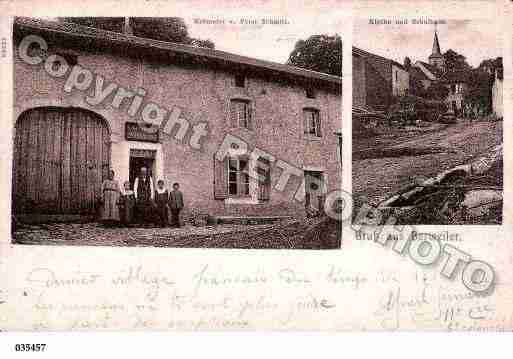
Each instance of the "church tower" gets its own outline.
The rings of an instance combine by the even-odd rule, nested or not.
[[[443,71],[444,71],[445,67],[445,62],[440,50],[440,47],[438,38],[437,34],[436,25],[435,26],[435,31],[433,43],[432,52],[430,56],[429,57],[429,64],[438,68]]]

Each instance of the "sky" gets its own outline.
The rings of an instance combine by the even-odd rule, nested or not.
[[[355,21],[353,36],[353,45],[362,49],[394,60],[402,64],[406,55],[414,62],[418,60],[427,62],[432,50],[434,31],[434,25],[415,25],[411,24],[405,25],[371,25],[367,19]],[[474,67],[478,66],[482,60],[502,56],[501,44],[502,42],[499,22],[495,22],[479,20],[446,20],[446,24],[437,25],[438,36],[442,54],[450,48],[465,56],[469,64]]]
[[[256,12],[246,11],[241,15],[203,15],[199,14],[193,17],[182,17],[187,25],[189,36],[195,38],[212,40],[215,44],[215,49],[254,58],[281,63],[285,63],[298,40],[304,40],[313,35],[325,34],[330,35],[338,34],[342,36],[346,20],[339,14],[344,11],[326,11],[319,6],[315,11],[290,12],[290,16],[286,17],[273,14],[263,15]],[[240,24],[241,20],[255,20],[259,22],[262,18],[285,19],[289,23],[284,25],[262,25]],[[224,20],[225,24],[196,24],[193,19]],[[57,21],[58,18],[46,17],[42,19]],[[229,20],[235,21],[236,25],[229,24]],[[220,10],[219,13],[227,13]],[[347,25],[344,30],[348,31]]]
[[[240,25],[241,17],[233,16],[219,18],[225,20],[225,25],[195,24],[192,18],[185,18],[189,33],[193,38],[210,39],[215,43],[215,49],[259,59],[282,63],[286,62],[297,41],[301,39],[306,39],[312,35],[324,34],[331,35],[337,34],[342,35],[343,20],[340,16],[325,15],[311,16],[296,16],[284,18],[290,23],[285,25]],[[262,16],[245,15],[243,19],[255,19],[260,20]],[[238,24],[227,24],[228,20],[232,20]]]

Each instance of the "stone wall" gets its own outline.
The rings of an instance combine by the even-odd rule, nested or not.
[[[183,117],[187,119],[192,127],[199,122],[207,122],[208,135],[204,138],[201,150],[192,149],[189,145],[192,133],[190,128],[182,140],[162,133],[160,144],[126,141],[124,135],[125,122],[138,120],[141,116],[130,117],[127,112],[129,104],[123,104],[118,110],[112,106],[112,95],[99,105],[93,106],[84,100],[94,90],[94,83],[88,91],[73,90],[69,93],[62,90],[69,72],[61,78],[50,77],[41,65],[27,65],[19,57],[15,47],[14,86],[14,123],[22,112],[33,107],[48,106],[85,108],[100,114],[108,122],[112,144],[111,164],[120,183],[128,179],[129,148],[157,149],[156,177],[164,179],[168,187],[174,182],[180,182],[188,210],[194,209],[212,214],[221,214],[304,215],[304,204],[295,202],[292,198],[304,178],[292,178],[284,193],[272,190],[269,202],[257,203],[254,184],[251,198],[242,201],[232,200],[215,200],[213,192],[213,156],[228,132],[246,141],[250,149],[257,147],[301,169],[323,170],[330,191],[341,186],[341,167],[337,159],[337,138],[333,133],[341,127],[341,91],[337,93],[318,88],[315,99],[307,99],[304,87],[281,81],[273,81],[248,73],[245,88],[235,87],[234,74],[213,69],[153,62],[145,58],[132,58],[112,53],[74,50],[79,65],[92,71],[96,76],[101,75],[105,80],[105,86],[112,81],[128,89],[144,88],[146,92],[143,104],[153,102],[170,111],[177,108]],[[229,128],[229,102],[235,98],[246,99],[252,103],[254,120],[253,130]],[[304,135],[303,111],[304,107],[315,108],[320,111],[322,138],[309,138]],[[49,52],[67,53],[68,49],[62,44],[50,45]],[[274,167],[271,173],[273,185],[278,180],[281,170]]]

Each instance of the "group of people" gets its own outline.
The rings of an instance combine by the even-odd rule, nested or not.
[[[174,183],[170,192],[165,187],[165,182],[160,178],[155,189],[152,178],[148,173],[147,168],[141,167],[139,176],[134,180],[133,191],[130,186],[130,182],[126,181],[123,185],[123,191],[121,191],[117,180],[115,180],[115,172],[110,169],[108,178],[102,183],[101,192],[101,219],[103,223],[110,226],[115,225],[133,226],[134,225],[149,226],[156,225],[162,227],[172,226],[176,227],[180,227],[180,212],[184,206],[184,202],[183,195],[180,189],[179,183]]]

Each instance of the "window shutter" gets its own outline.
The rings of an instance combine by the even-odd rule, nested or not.
[[[308,134],[309,132],[309,112],[305,110],[303,110],[304,128],[304,134]]]
[[[214,199],[224,199],[228,197],[227,182],[227,172],[226,161],[218,161],[214,155],[213,159],[214,163]]]
[[[316,119],[317,133],[318,137],[322,137],[321,126],[321,121],[320,112],[316,112]]]
[[[252,107],[250,102],[248,102],[246,106],[247,116],[247,124],[249,125],[246,127],[250,130],[254,129],[253,128],[253,124]]]
[[[229,113],[230,119],[230,127],[234,128],[238,127],[238,112],[237,114],[238,108],[237,108],[238,103],[236,101],[232,100],[231,102],[230,100],[230,115]]]
[[[269,159],[260,157],[258,161],[262,163],[262,168],[258,167],[259,174],[264,176],[266,180],[257,182],[259,186],[258,195],[258,201],[270,201],[271,177],[271,172]]]

